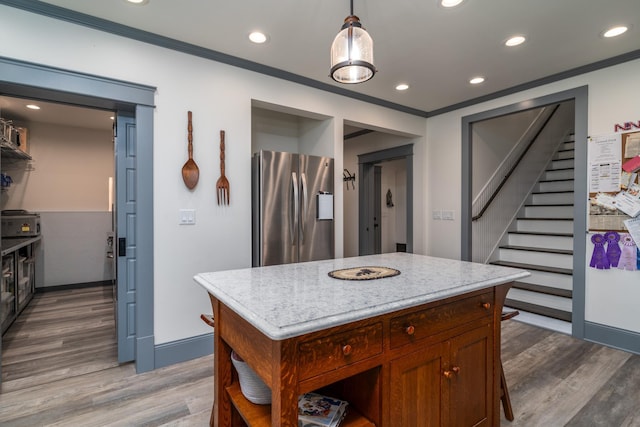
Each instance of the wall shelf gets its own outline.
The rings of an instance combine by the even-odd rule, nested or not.
[[[1,137],[0,142],[0,147],[2,156],[15,159],[26,160],[32,160],[32,157],[30,155],[23,151],[18,147]]]

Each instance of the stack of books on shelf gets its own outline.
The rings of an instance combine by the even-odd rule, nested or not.
[[[338,427],[346,414],[346,408],[349,402],[315,393],[307,393],[300,396],[298,402],[298,427]]]

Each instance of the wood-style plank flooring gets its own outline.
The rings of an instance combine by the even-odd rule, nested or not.
[[[207,426],[213,397],[212,360],[210,356],[137,375],[132,364],[118,365],[110,290],[106,287],[39,294],[3,338],[2,392],[0,396],[0,426]],[[513,423],[502,418],[501,426],[553,427],[557,426],[590,427],[640,426],[640,356],[578,340],[565,335],[510,320],[503,323],[503,360],[515,415]]]

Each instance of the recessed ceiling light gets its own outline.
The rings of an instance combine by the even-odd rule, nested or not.
[[[526,38],[521,35],[517,35],[519,36],[514,36],[508,39],[505,43],[505,45],[511,47],[519,45],[525,42]]]
[[[113,116],[108,117],[111,119],[109,120],[115,120],[115,117]]]
[[[401,83],[396,86],[395,89],[399,91],[404,91],[408,89],[409,87],[409,85],[405,83]]]
[[[264,33],[255,31],[249,34],[249,38],[253,43],[260,44],[264,43],[267,41],[267,37]]]
[[[40,110],[38,109],[42,108],[37,105],[33,104],[29,104],[25,106],[28,108],[34,110]]]
[[[148,0],[125,0],[129,3],[139,5],[144,5],[148,3],[150,1]]]
[[[614,37],[618,36],[624,33],[628,30],[628,27],[624,26],[618,26],[609,29],[603,33],[603,36],[607,38]]]
[[[443,7],[447,8],[451,8],[457,6],[463,2],[465,0],[440,0],[440,5]]]
[[[475,84],[473,85],[482,83],[486,80],[485,79],[484,77],[478,76],[479,77],[475,77],[470,80],[469,83],[473,84]]]

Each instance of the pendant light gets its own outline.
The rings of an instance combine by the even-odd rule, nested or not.
[[[373,64],[373,41],[369,34],[362,26],[358,17],[353,14],[353,0],[350,0],[350,15],[345,18],[344,23],[340,31],[333,41],[331,48],[331,66],[330,75],[336,82],[348,84],[359,83],[365,82],[373,77],[377,70]]]

